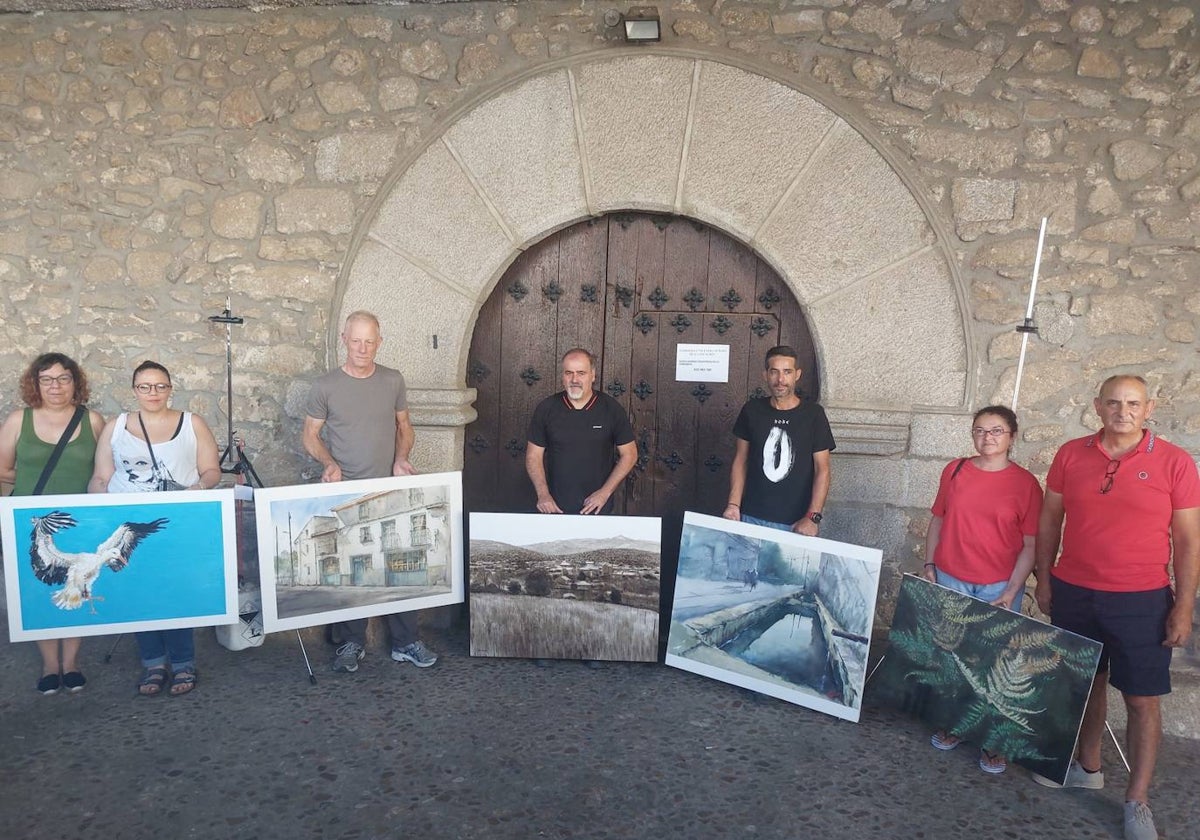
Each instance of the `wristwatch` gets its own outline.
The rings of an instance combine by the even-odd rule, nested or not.
[[[823,513],[819,512],[812,512],[808,514],[808,518],[815,524],[820,524],[823,519]]]

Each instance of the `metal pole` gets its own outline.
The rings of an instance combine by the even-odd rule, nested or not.
[[[1022,340],[1012,399],[1011,410],[1016,411],[1026,355],[1029,335],[1037,331],[1033,321],[1033,311],[1047,223],[1047,217],[1043,217],[1041,223],[1026,314],[1023,324],[1017,327],[1017,331],[1022,333]]]
[[[1113,730],[1106,719],[1105,724],[1107,732],[1112,739],[1118,753],[1127,772],[1131,772],[1130,765]]]
[[[317,679],[312,669],[300,631],[297,628],[296,633],[298,642],[304,661],[310,682],[313,686],[317,684]]]
[[[292,515],[290,511],[288,515],[289,531],[289,556],[291,571],[291,586],[297,586],[296,559],[296,553],[294,547],[294,538],[292,528]]]
[[[228,451],[232,456],[235,443],[234,438],[233,426],[232,359],[232,321],[226,323],[227,376],[227,431]],[[227,300],[226,312],[229,312],[229,304]]]

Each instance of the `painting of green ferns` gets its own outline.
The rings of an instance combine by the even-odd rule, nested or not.
[[[908,574],[902,583],[891,628],[888,651],[867,689],[873,698],[913,714],[931,727],[947,731],[1051,779],[1065,778],[1102,647],[1099,643],[1014,612],[1007,611]]]

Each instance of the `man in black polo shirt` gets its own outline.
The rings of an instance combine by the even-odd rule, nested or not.
[[[564,390],[545,399],[536,407],[529,427],[526,454],[526,469],[537,494],[537,510],[543,513],[593,514],[612,512],[612,494],[633,467],[637,457],[633,431],[626,412],[614,398],[593,390],[595,379],[595,357],[585,349],[574,348],[562,357],[562,381]],[[614,464],[613,449],[619,454]]]
[[[801,375],[796,351],[788,346],[776,346],[766,352],[764,378],[770,392],[768,397],[748,400],[733,427],[736,443],[736,452],[731,468],[729,502],[723,514],[726,518],[817,537],[831,478],[830,453],[836,446],[823,408],[815,402],[804,401],[794,392]]]

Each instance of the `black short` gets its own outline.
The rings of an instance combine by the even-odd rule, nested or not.
[[[1157,696],[1171,692],[1170,671],[1172,648],[1164,646],[1166,619],[1174,601],[1170,588],[1131,592],[1110,592],[1091,589],[1067,583],[1051,575],[1053,625],[1103,643],[1103,649],[1097,672],[1110,671],[1109,683],[1123,693],[1138,696]]]

